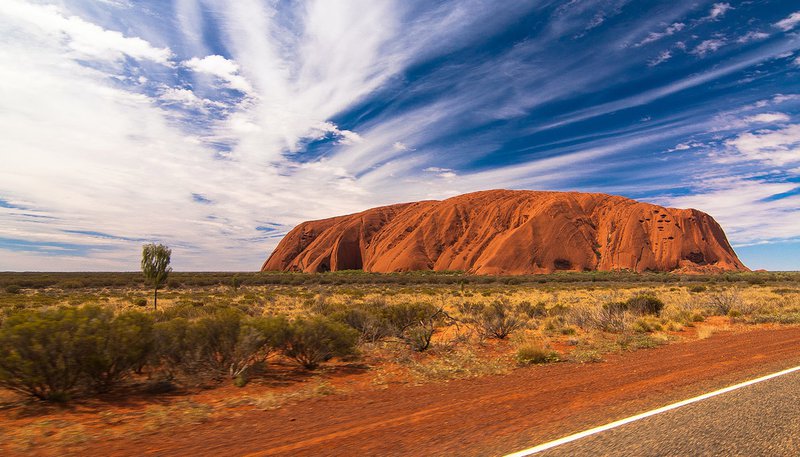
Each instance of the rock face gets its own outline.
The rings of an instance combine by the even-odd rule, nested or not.
[[[374,272],[397,272],[417,270],[461,270],[476,274],[515,274],[548,273],[560,270],[611,270],[700,272],[747,271],[732,249],[721,227],[712,217],[698,210],[666,208],[611,195],[591,193],[492,190],[467,194],[440,201],[425,201],[374,208],[361,213],[302,223],[287,234],[262,267],[262,271],[292,271],[317,272],[358,269]]]

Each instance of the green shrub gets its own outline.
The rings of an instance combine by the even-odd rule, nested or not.
[[[247,317],[241,323],[237,340],[231,353],[226,356],[228,363],[227,374],[234,379],[243,379],[245,383],[251,369],[256,366],[265,363],[268,357],[275,351],[283,346],[288,336],[289,327],[288,322],[283,316],[277,317]]]
[[[19,286],[15,284],[9,284],[11,285],[7,285],[4,289],[6,293],[13,294],[18,294],[21,292],[22,288]]]
[[[29,395],[44,400],[64,401],[74,393],[83,373],[81,365],[81,345],[78,337],[82,320],[75,309],[60,309],[36,312],[26,311],[16,313],[8,317],[0,328],[0,385],[11,390]]]
[[[143,298],[144,297],[139,297],[134,300],[133,303],[135,306],[144,307],[147,305],[147,299]]]
[[[316,369],[319,364],[336,356],[346,356],[354,353],[358,338],[358,333],[347,325],[319,316],[314,318],[298,319],[289,325],[283,347],[285,355],[295,360],[303,366],[309,369]]]
[[[622,332],[625,328],[625,320],[627,309],[627,304],[624,302],[612,302],[604,304],[593,316],[593,326],[601,330],[611,332]]]
[[[383,310],[383,318],[387,324],[390,334],[406,342],[414,351],[421,352],[427,350],[430,346],[433,335],[441,324],[444,314],[442,310],[428,303],[408,303],[387,306]]]
[[[696,284],[698,285],[693,285],[689,287],[688,288],[689,292],[696,293],[701,293],[706,291],[707,287],[706,286],[701,284]]]
[[[546,349],[539,345],[533,344],[526,344],[518,347],[516,354],[516,360],[521,365],[541,364],[545,363],[556,362],[560,360],[558,352]]]
[[[547,316],[547,310],[545,302],[539,302],[535,305],[534,305],[527,301],[521,301],[517,306],[517,312],[525,315],[531,319],[538,318],[542,318]]]
[[[89,383],[95,391],[106,392],[134,371],[141,370],[150,355],[153,341],[152,335],[153,321],[151,317],[139,312],[128,312],[115,316],[110,310],[97,307],[85,307],[84,311],[89,322],[82,337],[83,367]]]
[[[708,295],[708,304],[715,314],[723,316],[729,314],[733,309],[741,306],[742,300],[740,293],[735,289],[729,288]]]
[[[491,338],[504,339],[510,334],[524,325],[525,322],[506,300],[496,300],[480,312],[472,316],[472,320],[476,325],[479,332],[483,335]]]
[[[227,376],[241,383],[252,367],[265,361],[269,355],[284,344],[288,330],[288,321],[282,317],[249,317],[234,308],[220,308],[210,314],[193,321],[182,318],[178,318],[156,324],[154,337],[157,357],[170,374],[179,371],[185,374],[189,374],[206,371]]]
[[[202,358],[202,347],[198,347],[196,337],[190,321],[182,316],[173,319],[157,322],[154,326],[153,332],[154,346],[154,365],[162,367],[170,379],[178,372],[191,373],[198,369]]]
[[[664,307],[664,303],[654,295],[645,293],[646,294],[639,294],[627,300],[625,303],[627,310],[635,314],[642,315],[652,315],[659,316]]]
[[[392,323],[390,323],[388,315],[387,306],[383,301],[377,300],[360,304],[346,310],[333,314],[331,317],[336,320],[346,324],[358,331],[360,335],[359,342],[367,342],[374,343],[391,336],[395,333]]]
[[[150,318],[139,313],[126,313],[116,317],[110,310],[95,306],[86,306],[79,308],[68,308],[40,311],[23,311],[10,315],[0,327],[0,385],[12,390],[30,395],[43,400],[66,400],[84,386],[99,391],[107,391],[133,370],[141,367],[146,361],[151,345],[150,329],[152,324]]]
[[[399,339],[408,344],[413,350],[421,352],[429,348],[433,336],[441,322],[444,315],[443,311],[428,303],[408,303],[389,305],[380,300],[363,303],[331,315],[332,319],[344,323],[358,331],[360,335],[359,342],[376,342],[391,337]]]

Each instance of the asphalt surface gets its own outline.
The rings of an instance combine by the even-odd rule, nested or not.
[[[800,372],[795,372],[768,380],[606,431],[536,454],[543,457],[571,456],[800,456]]]

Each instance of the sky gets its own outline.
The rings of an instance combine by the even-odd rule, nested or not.
[[[71,271],[138,270],[142,243],[161,242],[171,246],[174,269],[204,271],[257,270],[284,234],[301,221],[351,213],[384,204],[448,197],[466,192],[496,188],[604,192],[677,208],[697,208],[714,216],[745,264],[754,269],[800,270],[800,3],[782,0],[727,1],[581,0],[562,1],[430,0],[301,1],[215,0],[1,0],[0,5],[0,270]]]

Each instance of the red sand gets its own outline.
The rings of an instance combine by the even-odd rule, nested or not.
[[[110,456],[149,455],[198,456],[203,455],[297,456],[346,455],[500,455],[673,402],[800,363],[800,327],[720,333],[708,339],[675,344],[607,357],[607,362],[588,364],[565,363],[519,369],[510,374],[412,387],[399,386],[314,399],[272,411],[246,411],[235,417],[228,417],[163,433],[90,444],[77,454]]]

